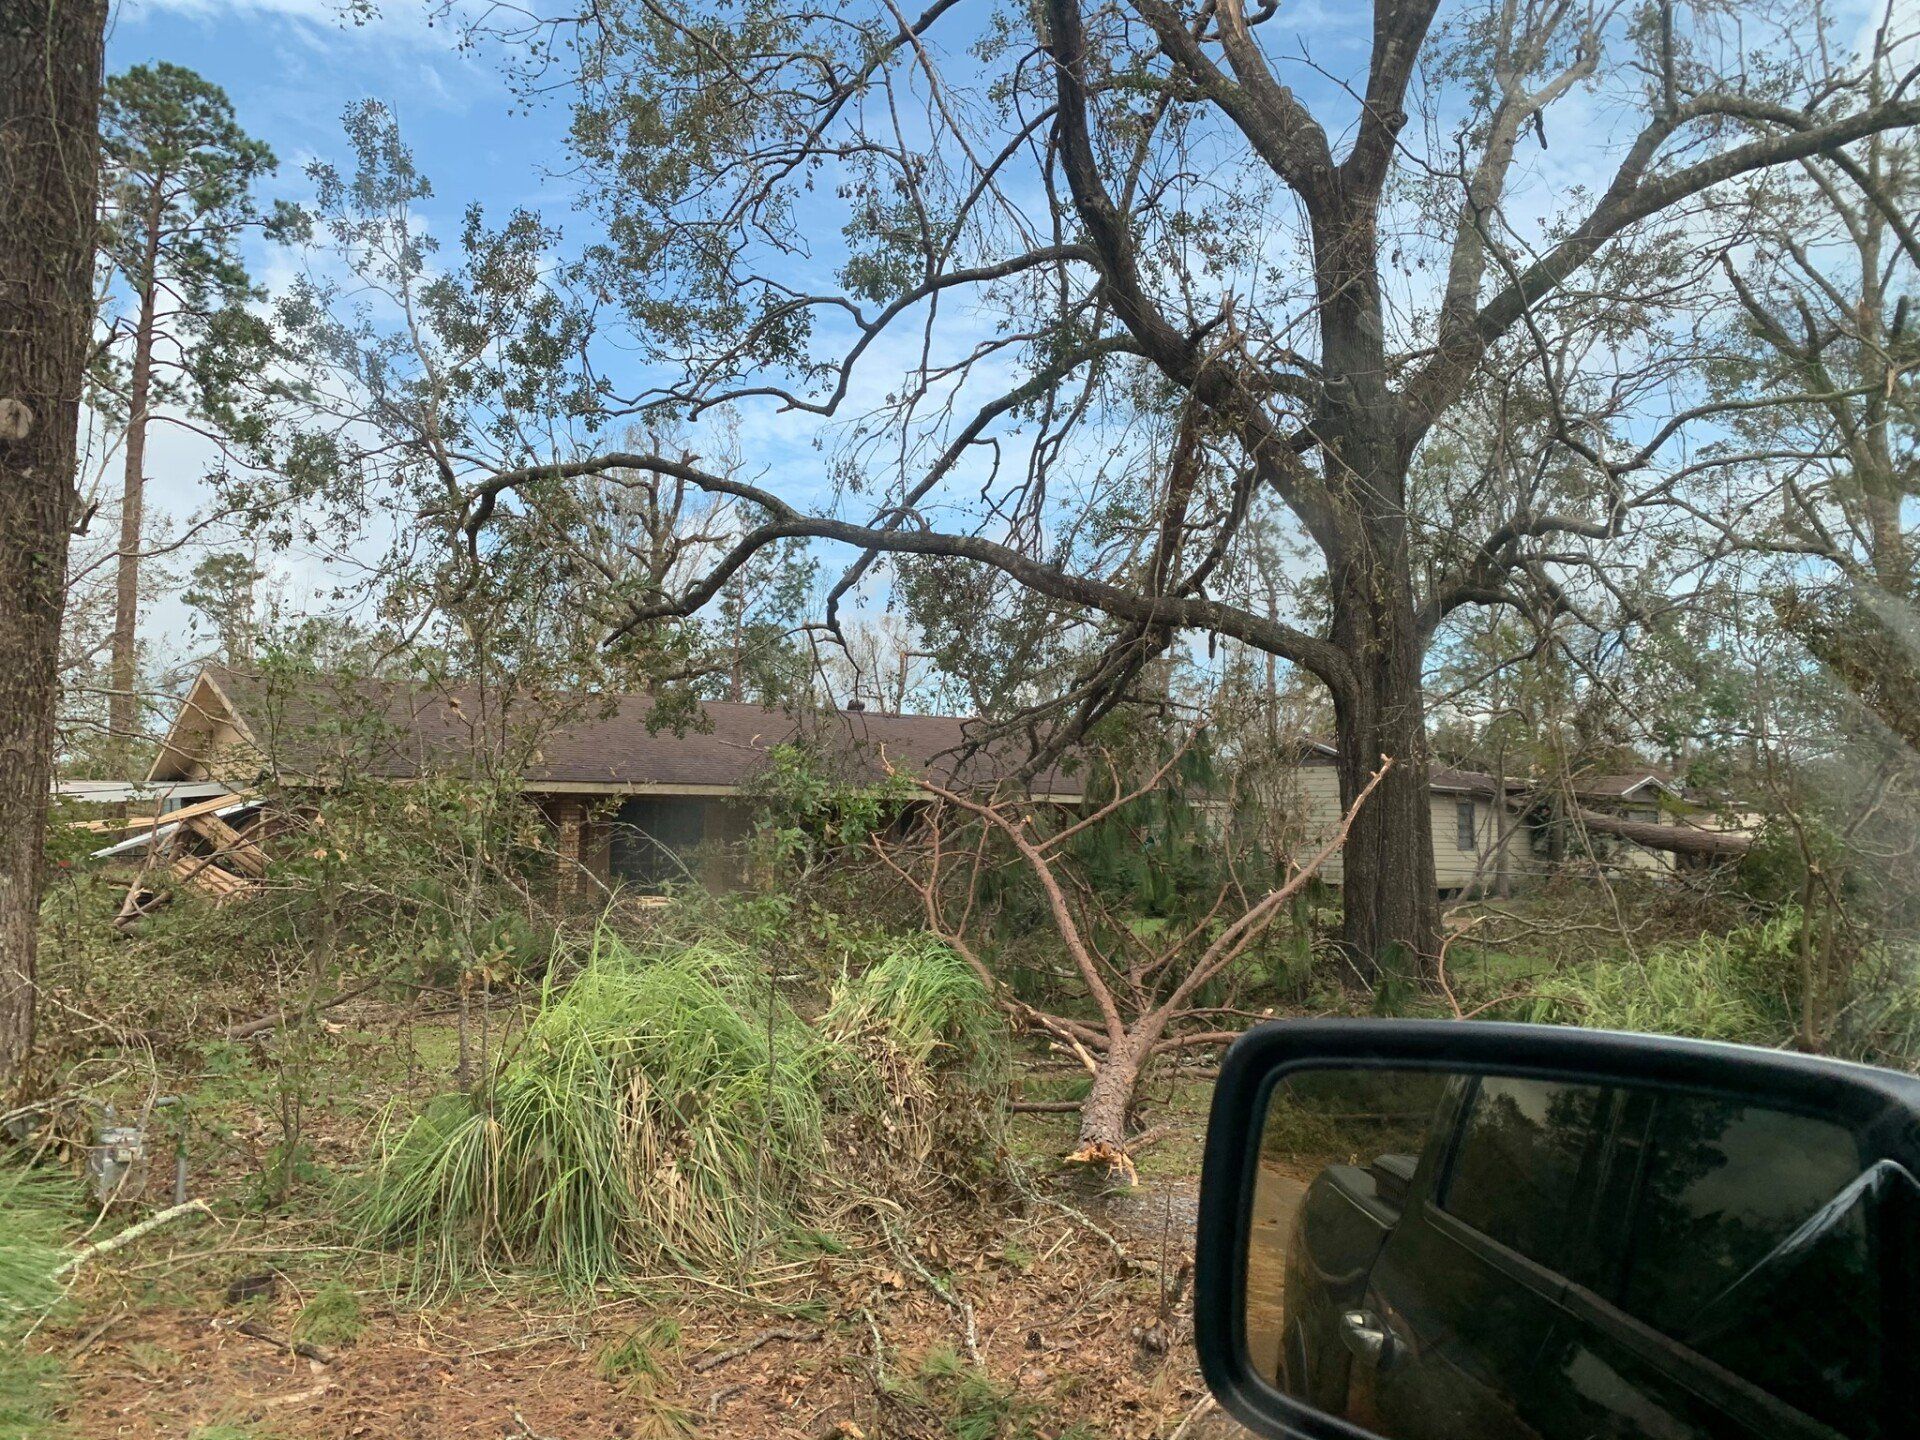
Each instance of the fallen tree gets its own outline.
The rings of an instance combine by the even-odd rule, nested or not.
[[[1067,844],[1156,788],[1179,760],[1178,753],[1150,778],[1072,822],[1049,824],[1046,807],[1027,802],[978,799],[919,778],[914,783],[933,803],[916,832],[905,840],[873,837],[874,852],[919,896],[929,930],[955,949],[1014,1021],[1049,1035],[1080,1061],[1093,1080],[1081,1105],[1077,1147],[1068,1159],[1133,1177],[1126,1122],[1139,1081],[1154,1056],[1185,1047],[1227,1043],[1237,1034],[1204,1024],[1208,1011],[1195,997],[1253,944],[1345,842],[1358,813],[1394,763],[1384,757],[1327,840],[1280,884],[1251,899],[1235,878],[1224,882],[1198,920],[1162,943],[1150,943],[1103,907],[1094,890],[1068,871]],[[998,840],[1036,880],[1051,924],[1098,1019],[1090,1020],[1041,1008],[1017,997],[996,969],[978,933],[980,884]],[[954,819],[966,833],[956,845]]]
[[[1752,844],[1752,837],[1746,834],[1708,830],[1689,826],[1630,820],[1584,809],[1578,812],[1579,823],[1587,830],[1630,841],[1643,847],[1701,860],[1735,859],[1745,854]]]

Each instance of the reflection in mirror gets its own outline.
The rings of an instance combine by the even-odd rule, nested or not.
[[[1920,1187],[1864,1137],[1835,1121],[1706,1094],[1491,1075],[1334,1069],[1292,1072],[1275,1087],[1264,1121],[1245,1272],[1247,1345],[1254,1370],[1296,1400],[1395,1440],[1686,1440],[1690,1437],[1888,1437],[1908,1433],[1911,1417],[1892,1391],[1906,1383],[1907,1356],[1883,1356],[1889,1314],[1916,1301],[1909,1242],[1920,1213]]]

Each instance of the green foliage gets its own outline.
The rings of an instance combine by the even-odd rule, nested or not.
[[[838,1070],[845,1082],[838,1110],[872,1133],[871,1119],[878,1117],[878,1149],[868,1149],[869,1178],[909,1189],[937,1176],[971,1176],[996,1148],[1009,1073],[1007,1029],[981,981],[957,954],[940,942],[924,936],[897,941],[865,970],[842,975],[820,1029],[838,1050]]]
[[[53,1440],[64,1433],[58,1419],[58,1401],[62,1371],[58,1362],[49,1357],[29,1354],[10,1342],[0,1342],[0,1440]]]
[[[66,1256],[65,1236],[72,1217],[72,1184],[64,1174],[9,1164],[0,1169],[0,1440],[49,1440],[59,1432],[57,1421],[60,1369],[55,1361],[28,1353],[20,1342],[24,1330],[58,1303],[64,1291],[54,1272]]]
[[[823,1177],[835,1166],[864,1174],[882,1134],[890,1167],[917,1183],[978,1166],[992,1123],[992,1096],[1004,1085],[1005,1043],[977,980],[943,948],[918,939],[901,942],[841,978],[817,1032],[804,1025],[766,983],[754,949],[713,929],[691,936],[669,926],[646,942],[630,944],[599,930],[575,979],[550,983],[521,1043],[476,1093],[441,1096],[408,1123],[389,1128],[359,1212],[369,1236],[410,1252],[416,1281],[440,1284],[500,1263],[542,1266],[577,1287],[660,1266],[727,1272],[750,1263],[763,1243],[802,1243],[820,1214]]]
[[[1791,957],[1799,920],[1796,912],[1720,935],[1707,934],[1690,943],[1659,945],[1639,962],[1623,957],[1571,967],[1536,984],[1532,998],[1520,1003],[1524,1018],[1537,1022],[1682,1036],[1770,1046],[1787,1042],[1793,1035],[1793,1021],[1778,982]]]
[[[906,775],[889,776],[877,783],[867,777],[851,782],[836,774],[816,750],[804,744],[788,743],[774,746],[748,789],[757,814],[756,847],[763,862],[780,871],[803,870],[837,850],[861,846],[895,820],[903,804],[917,792]]]
[[[790,1010],[761,984],[749,954],[717,942],[660,952],[635,952],[602,928],[577,978],[545,993],[523,1043],[479,1094],[442,1097],[387,1143],[362,1218],[373,1237],[410,1247],[434,1278],[449,1278],[474,1263],[509,1258],[550,1268],[570,1285],[589,1286],[615,1278],[629,1266],[669,1264],[707,1271],[734,1267],[786,1219],[782,1202],[818,1163],[822,1148],[815,1047]]]
[[[66,1175],[8,1164],[0,1173],[0,1327],[14,1326],[41,1315],[59,1300],[62,1291],[53,1274],[65,1256],[64,1233],[69,1223],[72,1195]]]
[[[1136,914],[1159,919],[1188,920],[1211,901],[1227,871],[1219,818],[1195,803],[1213,797],[1223,778],[1204,739],[1187,746],[1162,784],[1128,802],[1070,843],[1074,858],[1097,891]],[[1112,795],[1112,779],[1097,776],[1090,781],[1091,799],[1102,802]]]
[[[335,1279],[323,1285],[304,1306],[293,1327],[294,1338],[320,1346],[343,1345],[357,1339],[366,1326],[359,1298],[354,1289]]]

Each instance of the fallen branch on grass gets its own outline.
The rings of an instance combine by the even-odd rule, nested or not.
[[[282,1337],[257,1322],[245,1321],[233,1327],[239,1333],[265,1342],[298,1356],[323,1365],[331,1365],[335,1358],[330,1352],[309,1343]]]
[[[808,1330],[796,1327],[772,1327],[755,1334],[742,1343],[724,1350],[701,1356],[690,1363],[689,1369],[696,1373],[705,1373],[754,1351],[775,1340],[787,1340],[797,1342],[818,1342],[824,1334],[819,1330]]]
[[[60,1278],[88,1263],[123,1247],[190,1213],[198,1212],[211,1216],[213,1212],[204,1200],[196,1199],[167,1209],[131,1226],[104,1240],[82,1247],[52,1271],[55,1279]]]

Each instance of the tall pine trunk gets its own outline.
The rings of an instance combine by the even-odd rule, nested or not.
[[[17,1095],[27,1081],[34,1034],[36,941],[43,868],[43,844],[54,752],[58,657],[69,535],[77,506],[74,486],[80,400],[93,316],[92,271],[97,224],[99,126],[106,0],[0,0],[0,1095]]]
[[[109,732],[120,748],[122,761],[136,739],[139,719],[137,655],[140,559],[143,530],[144,486],[144,459],[150,401],[156,298],[154,279],[158,235],[157,222],[148,235],[147,262],[131,370],[119,547],[117,559],[115,616],[111,645],[111,693],[109,699]]]

